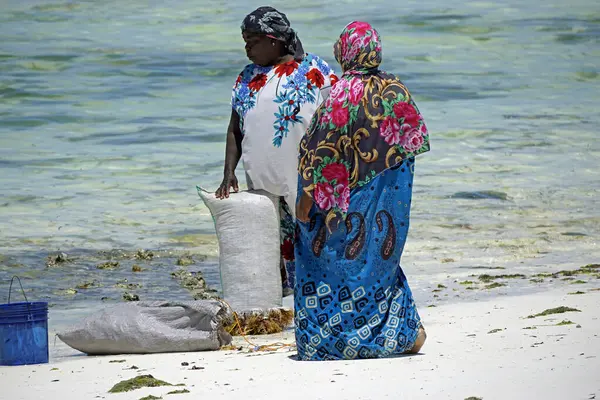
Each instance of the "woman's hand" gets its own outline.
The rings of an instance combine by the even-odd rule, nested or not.
[[[227,172],[224,176],[223,180],[220,186],[215,193],[215,196],[220,199],[228,198],[230,193],[230,189],[231,187],[235,193],[239,191],[238,181],[236,176],[234,172]]]
[[[309,222],[309,214],[313,204],[313,199],[307,194],[304,191],[301,195],[299,200],[296,206],[296,219],[304,223]]]

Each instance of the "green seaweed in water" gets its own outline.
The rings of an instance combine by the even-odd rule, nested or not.
[[[76,294],[79,292],[75,289],[71,288],[67,289],[62,289],[55,292],[56,295],[67,296],[71,296]]]
[[[141,400],[162,400],[162,397],[157,397],[153,395],[149,395],[147,396],[146,396],[142,398],[139,399]]]
[[[498,329],[494,329],[488,332],[488,334],[492,334],[500,332],[504,330],[505,329],[496,328]]]
[[[84,282],[76,286],[76,289],[80,289],[82,290],[91,288],[99,286],[97,285],[99,284],[95,281],[87,281],[89,282]]]
[[[569,295],[581,295],[586,293],[582,291],[575,291],[577,292],[571,292],[567,294]]]
[[[151,375],[142,375],[134,378],[122,381],[113,386],[109,391],[109,393],[120,393],[132,391],[138,389],[145,387],[153,387],[170,386],[174,386],[167,382],[156,379]]]
[[[97,265],[97,269],[106,270],[113,270],[120,266],[118,261],[110,261],[108,262],[107,262],[100,264]]]
[[[170,274],[173,278],[179,281],[181,286],[189,290],[192,294],[195,300],[202,299],[209,299],[218,298],[217,292],[209,287],[200,272],[192,273],[184,269],[180,269]]]
[[[186,389],[181,389],[183,390],[178,390],[172,391],[167,393],[167,395],[182,394],[190,393],[190,391]]]
[[[529,319],[538,317],[569,312],[581,312],[581,311],[577,309],[564,306],[561,306],[556,308],[548,309],[540,313],[528,316]]]
[[[442,284],[438,284],[437,287],[440,289],[444,289],[448,288],[446,286]]]
[[[48,256],[46,263],[46,267],[51,268],[51,267],[55,267],[61,264],[63,264],[71,261],[66,253],[60,252],[62,253],[60,253],[56,255]]]
[[[178,257],[176,264],[179,266],[187,266],[191,265],[195,263],[191,256],[183,256],[179,258]]]
[[[128,301],[139,301],[140,299],[138,295],[136,294],[134,294],[128,293],[127,292],[123,294],[123,300]]]
[[[570,283],[573,284],[584,284],[588,282],[581,280],[576,280]]]
[[[139,260],[151,260],[155,257],[154,256],[153,252],[141,249],[137,251],[135,255],[135,258]]]
[[[126,289],[132,290],[141,288],[143,286],[140,284],[132,283],[128,283],[128,281],[127,279],[123,279],[115,284],[115,285],[117,288]]]
[[[527,330],[534,330],[538,328],[534,326],[527,326],[529,327],[525,327],[522,329]]]
[[[470,396],[472,397],[465,398],[465,400],[483,400],[482,398],[478,397]]]
[[[465,281],[459,282],[460,285],[471,285],[475,284],[475,282],[467,280]]]

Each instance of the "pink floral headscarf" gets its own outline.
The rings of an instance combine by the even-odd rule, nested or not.
[[[379,33],[367,22],[353,22],[345,27],[334,47],[334,53],[344,72],[341,78],[332,88],[329,96],[314,115],[307,133],[300,143],[300,153],[299,170],[303,191],[313,197],[319,208],[327,213],[329,221],[335,215],[344,216],[348,209],[349,201],[353,190],[358,190],[380,173],[398,165],[404,160],[429,151],[429,134],[423,118],[405,85],[394,75],[378,70],[382,60],[382,49]]]
[[[369,24],[365,22],[354,21],[346,26],[334,46],[334,54],[336,59],[342,68],[343,72],[358,73],[379,67],[382,61],[382,48],[378,32]]]

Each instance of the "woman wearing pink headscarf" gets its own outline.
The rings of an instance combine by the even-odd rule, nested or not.
[[[298,198],[296,210],[297,222],[295,312],[296,338],[299,360],[329,360],[382,357],[419,351],[426,337],[409,285],[399,263],[408,232],[415,157],[429,150],[429,135],[422,117],[405,85],[395,76],[378,69],[382,59],[382,48],[378,33],[369,23],[354,22],[345,27],[334,47],[335,57],[342,67],[343,75],[333,87],[327,100],[317,109],[307,133],[300,143]]]

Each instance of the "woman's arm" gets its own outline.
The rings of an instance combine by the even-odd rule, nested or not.
[[[234,192],[238,192],[239,188],[237,178],[235,175],[235,170],[241,157],[242,149],[241,145],[242,141],[242,135],[240,127],[240,122],[238,113],[233,108],[227,132],[225,161],[224,166],[224,177],[222,182],[215,194],[218,199],[229,198],[230,188],[233,188]]]

